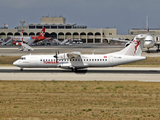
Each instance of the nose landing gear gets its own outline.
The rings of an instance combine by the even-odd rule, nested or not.
[[[20,71],[23,71],[23,68],[20,68]]]

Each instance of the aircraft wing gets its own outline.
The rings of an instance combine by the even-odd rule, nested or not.
[[[79,52],[69,52],[68,51],[67,56],[69,59],[76,58],[80,58],[81,57],[81,53]]]
[[[31,44],[35,41],[33,40],[29,40],[28,45],[33,45]]]
[[[56,43],[61,44],[62,42],[56,39],[52,40]]]
[[[114,38],[110,39],[110,40],[122,42],[126,42],[126,43],[130,41],[130,40],[119,39],[117,38]]]
[[[60,45],[64,45],[67,41],[68,43],[68,39],[66,39],[60,43],[62,44]]]
[[[160,41],[154,43],[157,45],[160,45]]]
[[[116,41],[122,42],[126,42],[126,43],[130,41],[131,40],[127,40],[120,38],[114,38],[102,37],[93,37],[96,38],[102,39],[100,38],[105,39]]]
[[[21,47],[20,51],[34,51],[34,49],[28,45],[22,42],[21,43]]]

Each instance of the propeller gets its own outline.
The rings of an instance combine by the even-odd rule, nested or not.
[[[54,56],[56,59],[56,64],[58,60],[59,49],[57,53],[57,50],[56,53]]]

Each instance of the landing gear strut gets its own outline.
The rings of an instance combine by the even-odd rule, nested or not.
[[[148,53],[150,53],[149,48],[146,49],[148,49],[147,52]]]
[[[78,68],[71,68],[73,73],[74,70],[76,73],[77,69]]]
[[[158,43],[158,47],[157,45],[158,49],[155,51],[160,52],[159,45]]]

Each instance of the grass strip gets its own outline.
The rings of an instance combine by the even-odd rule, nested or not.
[[[159,110],[160,112],[160,83],[139,82],[133,81],[119,81],[115,82],[99,81],[56,81],[0,81],[0,119],[13,119],[18,118],[22,120],[29,120],[34,119],[38,120],[45,119],[83,119],[87,120],[94,119],[140,119],[160,119]]]

